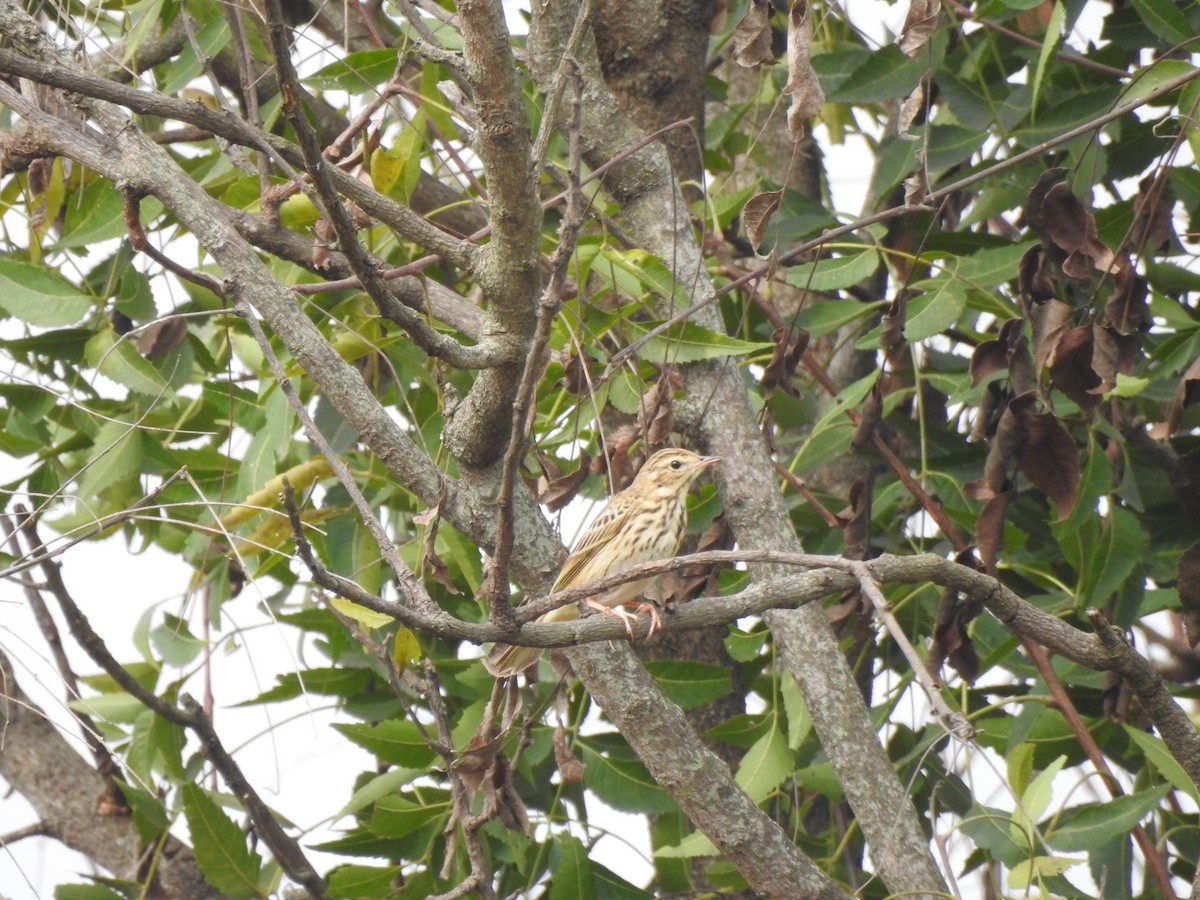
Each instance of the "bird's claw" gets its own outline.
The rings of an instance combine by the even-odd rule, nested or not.
[[[634,625],[637,621],[637,615],[620,606],[616,607],[610,607],[594,601],[588,600],[586,604],[603,614],[620,619],[623,623],[630,640],[634,639]],[[632,606],[638,612],[646,612],[650,618],[650,624],[646,639],[652,637],[661,627],[661,619],[657,608],[654,604],[646,602],[640,602]]]

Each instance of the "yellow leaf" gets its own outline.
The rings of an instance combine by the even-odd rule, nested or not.
[[[401,627],[395,635],[393,650],[393,657],[399,673],[403,673],[411,663],[417,660],[421,654],[421,648],[415,635],[409,628]]]
[[[331,606],[341,614],[368,628],[381,628],[395,621],[393,617],[369,609],[344,598],[336,597],[330,600]]]

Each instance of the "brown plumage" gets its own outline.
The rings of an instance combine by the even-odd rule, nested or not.
[[[705,457],[684,449],[665,449],[651,456],[628,487],[614,496],[580,538],[554,583],[553,591],[586,585],[639,564],[676,556],[686,527],[686,495],[694,480],[719,458]],[[654,606],[636,602],[652,579],[642,579],[620,585],[585,601],[592,607],[623,619],[629,629],[635,616],[616,607],[630,603],[650,612],[652,631],[659,621]],[[483,663],[496,678],[512,676],[532,666],[542,653],[541,648],[497,644]],[[538,622],[565,621],[579,617],[578,604],[571,603],[539,617]]]

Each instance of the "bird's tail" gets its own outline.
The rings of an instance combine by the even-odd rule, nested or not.
[[[483,662],[485,669],[496,678],[510,677],[525,671],[537,662],[543,651],[543,648],[496,643]],[[579,612],[577,604],[572,603],[553,610],[537,619],[541,624],[578,618]]]
[[[502,678],[514,676],[524,671],[537,662],[542,652],[542,648],[502,644],[496,644],[483,662],[485,669],[496,678]]]

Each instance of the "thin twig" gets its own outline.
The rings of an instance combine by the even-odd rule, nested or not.
[[[497,499],[498,517],[496,540],[485,592],[491,618],[498,623],[506,623],[510,617],[508,602],[508,573],[514,539],[513,496],[536,410],[536,388],[541,376],[552,324],[563,303],[569,262],[574,253],[584,217],[579,178],[581,155],[580,137],[582,126],[581,101],[582,85],[577,66],[571,61],[568,67],[572,74],[573,100],[568,130],[570,142],[569,176],[572,186],[568,191],[566,212],[560,224],[558,245],[552,258],[550,278],[539,303],[538,318],[514,403],[514,423],[504,458]]]
[[[934,712],[942,721],[951,735],[961,741],[969,741],[977,731],[962,712],[951,708],[942,696],[940,686],[933,680],[924,662],[917,653],[892,612],[891,604],[883,594],[869,567],[861,561],[849,561],[850,571],[856,576],[861,590],[871,603],[883,622],[889,634],[907,660],[914,676],[924,689]]]

